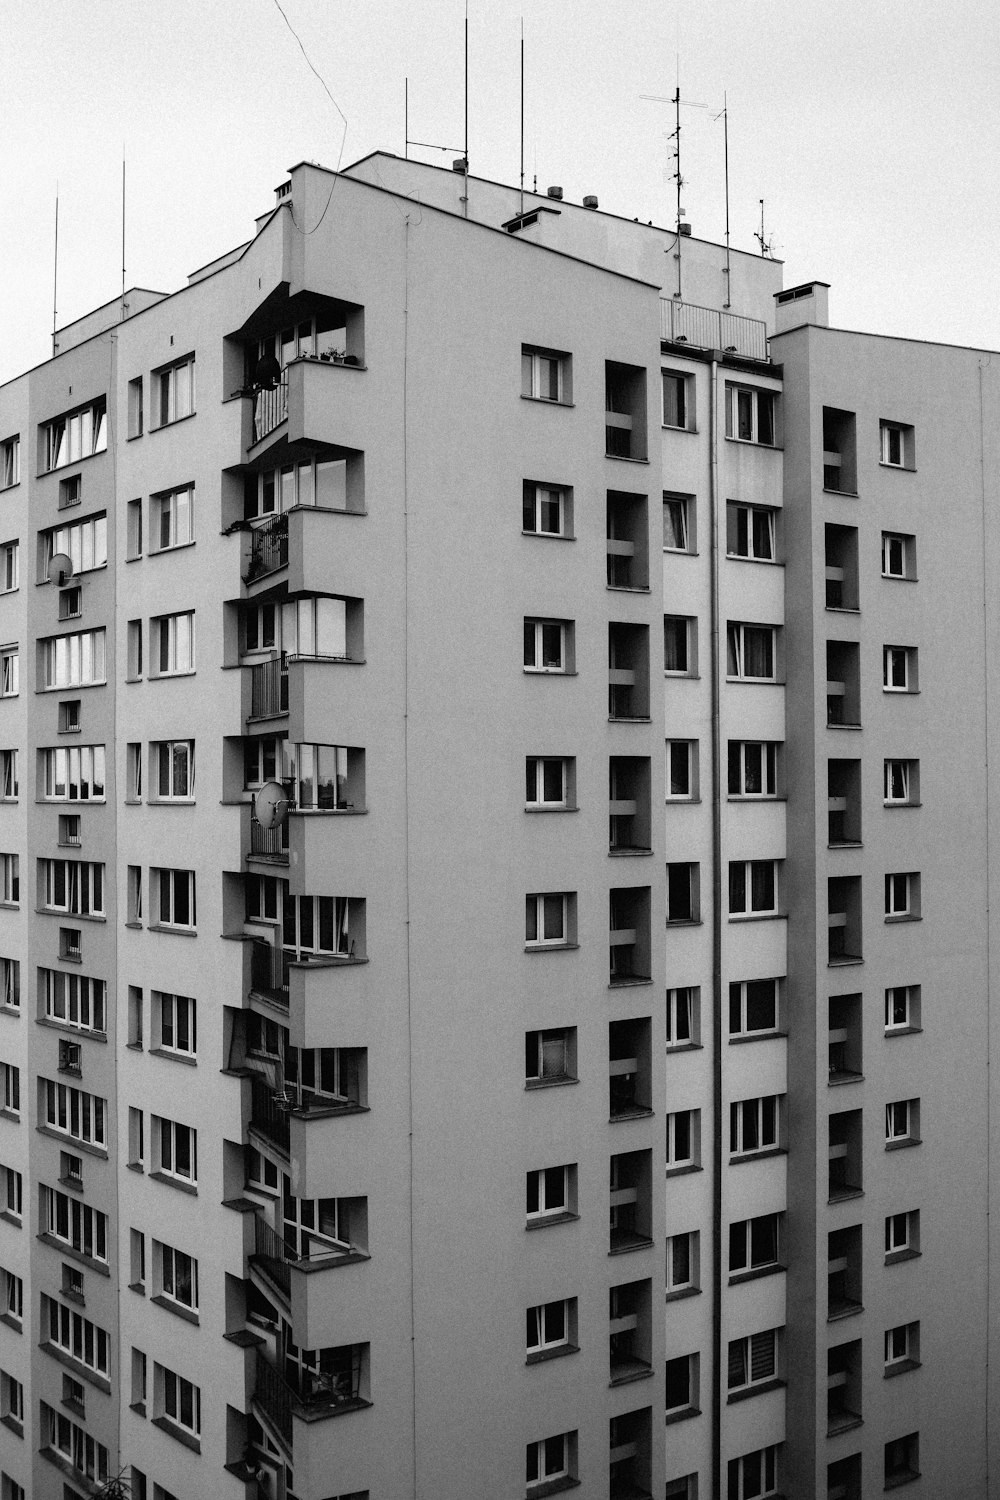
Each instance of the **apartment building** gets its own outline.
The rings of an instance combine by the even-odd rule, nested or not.
[[[339,174],[297,165],[249,240],[168,296],[139,289],[57,333],[53,359],[0,389],[0,1283],[0,1463],[4,1500],[90,1495],[121,1473],[137,1500],[264,1495],[284,1500],[484,1496],[866,1496],[909,1481],[915,1494],[987,1494],[989,1094],[989,567],[996,397],[987,354],[830,331],[821,282],[782,293],[780,264],[567,202],[378,153]]]

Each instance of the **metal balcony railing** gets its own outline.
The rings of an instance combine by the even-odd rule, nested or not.
[[[251,1125],[287,1155],[290,1147],[289,1102],[262,1078],[254,1077],[251,1081]]]
[[[288,712],[288,677],[287,656],[283,653],[279,656],[251,665],[251,718],[263,718],[274,717]]]
[[[257,443],[286,420],[288,412],[288,385],[287,374],[283,373],[277,385],[259,389],[254,392],[253,442]]]
[[[288,516],[279,514],[263,524],[253,528],[251,532],[251,550],[248,570],[244,581],[248,584],[287,565],[288,561]]]
[[[293,1394],[281,1375],[258,1348],[255,1352],[255,1378],[254,1399],[260,1406],[275,1429],[282,1437],[290,1449],[292,1441],[292,1424]]]
[[[253,939],[251,951],[251,989],[279,1004],[287,1006],[289,1002],[288,961],[283,949],[274,946],[260,939]]]
[[[672,342],[687,342],[697,347],[733,351],[745,357],[766,361],[768,357],[766,325],[764,321],[661,297],[661,339]]]
[[[250,855],[271,858],[287,863],[288,857],[288,825],[286,820],[274,828],[264,828],[256,817],[251,814],[250,827]]]
[[[255,1239],[253,1259],[262,1264],[268,1275],[284,1294],[287,1300],[290,1296],[290,1276],[288,1252],[282,1238],[259,1214],[255,1219],[254,1233]]]

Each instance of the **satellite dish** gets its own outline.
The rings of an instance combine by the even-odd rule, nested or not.
[[[48,565],[47,576],[49,581],[56,583],[58,587],[63,587],[73,577],[73,563],[69,555],[60,552],[53,555]]]
[[[267,781],[256,794],[253,803],[253,811],[259,825],[266,830],[271,830],[281,825],[286,819],[291,803],[291,799],[285,787],[276,781]]]
[[[273,388],[278,385],[281,377],[281,366],[273,354],[261,356],[257,364],[254,378],[256,386],[260,388]]]

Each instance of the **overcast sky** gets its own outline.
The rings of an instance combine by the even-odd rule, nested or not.
[[[593,192],[610,212],[669,225],[675,212],[669,153],[674,110],[640,95],[672,96],[679,64],[681,96],[712,107],[682,110],[683,206],[697,236],[722,239],[724,228],[723,125],[712,116],[729,96],[731,243],[753,251],[764,197],[766,234],[785,266],[786,286],[815,276],[831,283],[831,321],[840,326],[1000,349],[1000,5],[986,0],[616,0],[469,0],[471,172],[516,182],[519,163],[519,36],[523,11],[526,51],[526,171],[543,188],[557,182],[572,200]],[[127,283],[171,291],[183,284],[187,273],[248,237],[289,166],[304,158],[336,166],[344,135],[342,120],[308,67],[274,0],[0,0],[3,46],[0,133],[4,210],[0,227],[0,381],[48,357],[52,322],[54,203],[59,184],[59,324],[70,321],[121,291],[121,159],[127,154]],[[378,148],[403,154],[404,79],[409,76],[411,137],[458,149],[463,140],[463,0],[280,0],[312,61],[347,119],[344,164]],[[413,155],[444,165],[457,153],[413,149]]]

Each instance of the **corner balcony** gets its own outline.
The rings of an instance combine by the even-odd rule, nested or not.
[[[312,1351],[316,1363],[314,1368],[302,1366],[286,1359],[284,1374],[258,1349],[255,1354],[253,1404],[270,1428],[278,1437],[288,1453],[292,1452],[294,1419],[311,1423],[365,1408],[372,1405],[363,1392],[367,1389],[367,1345],[349,1345]]]
[[[267,595],[281,584],[291,597],[328,592],[331,584],[331,557],[336,558],[333,580],[339,593],[363,598],[371,569],[370,539],[361,523],[365,510],[316,504],[300,504],[243,529],[241,573],[248,597]]]
[[[371,394],[364,379],[365,366],[345,360],[330,360],[302,355],[285,365],[275,386],[258,388],[247,394],[245,400],[253,406],[244,462],[258,468],[266,461],[280,461],[316,446],[330,445],[363,450],[370,417]]]

